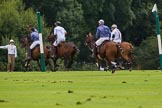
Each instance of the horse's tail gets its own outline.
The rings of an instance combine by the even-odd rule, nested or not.
[[[133,53],[134,48],[132,44],[130,43],[129,42],[129,46],[131,50],[131,53]]]
[[[122,49],[121,44],[117,43],[116,45],[119,51],[122,53],[124,52],[123,47]]]
[[[132,44],[131,43],[129,44],[130,50],[130,54],[132,58],[133,63],[135,60],[135,58],[133,52],[134,48]]]

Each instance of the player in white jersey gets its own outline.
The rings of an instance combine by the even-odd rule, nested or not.
[[[118,29],[116,24],[113,24],[111,27],[112,33],[111,31],[111,36],[110,40],[114,41],[112,42],[121,43],[122,41],[122,36],[120,30]]]
[[[54,29],[54,36],[56,36],[56,38],[53,44],[55,46],[53,47],[54,53],[54,58],[57,58],[57,47],[60,43],[61,42],[66,40],[65,35],[67,34],[66,30],[62,27],[61,26],[61,22],[60,21],[56,21],[55,24],[56,27]]]

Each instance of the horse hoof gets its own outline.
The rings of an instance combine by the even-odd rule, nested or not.
[[[110,69],[107,67],[103,69],[105,70],[103,71],[107,71],[106,72]]]
[[[115,73],[115,69],[113,69],[112,72],[113,75]]]
[[[107,71],[109,70],[105,68],[104,67],[104,71],[108,72]]]
[[[129,72],[133,71],[131,70],[133,69],[129,69]]]

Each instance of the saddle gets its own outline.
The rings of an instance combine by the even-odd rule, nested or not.
[[[40,47],[40,44],[38,44],[31,50],[33,50],[38,47]]]
[[[106,42],[110,42],[110,40],[106,40],[104,41],[98,46],[97,47],[97,52],[100,52],[102,47],[102,45],[103,47]]]

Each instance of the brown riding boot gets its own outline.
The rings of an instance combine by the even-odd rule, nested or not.
[[[97,47],[95,43],[93,49],[92,57],[95,58],[97,57]]]
[[[58,58],[57,57],[57,46],[55,46],[53,47],[54,55],[54,59]]]

